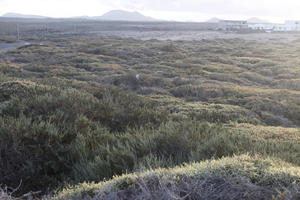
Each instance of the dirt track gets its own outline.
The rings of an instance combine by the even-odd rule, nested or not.
[[[0,53],[6,52],[12,50],[16,49],[23,46],[30,45],[30,43],[26,42],[19,42],[15,43],[0,43]]]

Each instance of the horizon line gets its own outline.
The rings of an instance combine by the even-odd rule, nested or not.
[[[214,22],[209,22],[209,20],[216,19],[220,21],[223,20],[247,21],[251,19],[255,18],[259,20],[266,21],[260,23],[278,24],[282,24],[287,21],[298,21],[296,20],[281,20],[281,22],[273,22],[268,20],[262,19],[264,18],[254,16],[252,17],[245,17],[247,16],[241,17],[235,17],[237,18],[231,17],[224,18],[216,17],[208,17],[204,20],[186,20],[166,19],[158,19],[148,15],[144,15],[142,12],[135,10],[136,11],[131,11],[123,9],[114,9],[103,13],[102,15],[87,15],[89,14],[74,16],[64,16],[66,17],[51,16],[35,14],[31,14],[16,12],[6,12],[1,15],[0,16],[2,18],[6,18],[27,19],[41,19],[39,20],[46,19],[76,19],[80,18],[84,19],[85,17],[87,18],[91,18],[91,19],[85,19],[88,20],[96,20],[98,19],[93,19],[92,18],[99,17],[103,16],[103,15],[112,11],[121,11],[133,13],[138,13],[144,16],[145,17],[149,17],[153,19],[153,21],[158,21],[179,22],[185,22],[204,23],[212,23]],[[14,14],[28,16],[33,16],[33,18],[28,17],[6,17],[7,14]],[[34,18],[35,17],[40,17],[38,18]],[[245,19],[240,19],[243,18]]]

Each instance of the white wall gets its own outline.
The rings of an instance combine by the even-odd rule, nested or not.
[[[300,21],[286,21],[285,24],[286,30],[289,31],[300,31]]]
[[[255,30],[271,30],[275,29],[275,26],[277,25],[273,24],[249,24],[249,28]]]
[[[285,24],[249,24],[249,28],[255,30],[267,30],[272,31],[270,30],[279,31],[300,31],[300,20],[298,21],[286,21]]]

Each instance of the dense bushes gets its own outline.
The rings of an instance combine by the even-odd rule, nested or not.
[[[177,87],[172,89],[171,92],[175,97],[186,99],[188,101],[198,101],[221,104],[237,105],[248,110],[248,113],[254,113],[263,124],[275,126],[286,126],[288,127],[299,126],[299,118],[298,114],[299,106],[297,100],[300,94],[284,90],[283,91],[270,89],[262,89],[255,87],[235,87],[231,85],[225,85],[223,86],[211,84],[203,84],[199,86],[188,85]],[[214,117],[221,122],[227,121],[222,116],[214,115]],[[255,123],[258,121],[253,118],[253,120],[247,120],[248,123]],[[227,113],[229,118],[234,119],[235,115]],[[239,117],[241,123],[243,117]],[[213,111],[211,109],[208,113]],[[209,121],[209,115],[207,121]]]
[[[32,123],[31,119],[27,119],[23,116],[20,117],[16,119],[12,118],[0,118],[1,124],[0,132],[1,140],[1,165],[0,169],[1,178],[1,182],[11,187],[17,187],[21,182],[22,186],[20,191],[24,192],[32,190],[47,189],[57,183],[56,175],[59,173],[63,174],[65,172],[70,169],[70,160],[65,157],[62,159],[64,154],[70,150],[66,145],[69,141],[66,140],[65,136],[59,133],[56,127],[52,125],[48,122]]]
[[[84,183],[75,187],[64,190],[54,198],[59,200],[76,199],[135,199],[139,198],[144,199],[201,199],[205,200],[232,199],[236,200],[243,199],[249,200],[264,199],[272,199],[281,200],[286,199],[295,200],[299,198],[299,187],[300,180],[299,167],[294,166],[279,160],[271,159],[266,159],[256,156],[243,155],[230,158],[225,158],[218,160],[214,160],[186,165],[172,169],[160,169],[148,171],[141,173],[128,174],[117,177],[109,181],[101,182],[97,184],[91,183]]]
[[[68,86],[67,82],[58,87],[41,85],[30,82],[2,82],[2,88],[6,88],[5,102],[0,111],[0,150],[1,154],[0,173],[0,182],[15,188],[22,182],[19,192],[26,192],[30,190],[47,190],[61,185],[65,182],[72,184],[87,181],[99,181],[110,178],[115,175],[133,171],[141,168],[174,166],[185,162],[205,160],[215,157],[231,156],[235,154],[250,152],[266,155],[273,155],[299,165],[299,161],[294,153],[300,151],[297,142],[268,141],[255,138],[252,134],[215,124],[211,124],[199,121],[207,121],[209,116],[203,112],[196,115],[187,115],[188,118],[181,117],[181,121],[177,121],[177,117],[163,109],[160,102],[150,98],[138,96],[130,92],[126,92],[113,88],[90,87],[83,84]],[[224,118],[228,122],[225,116],[216,116],[220,119]],[[16,89],[21,92],[11,92]],[[218,122],[216,119],[211,122]]]
[[[284,78],[298,75],[297,62],[291,54],[284,70],[281,61],[275,62],[277,49],[261,55],[264,45],[249,43],[242,41],[204,41],[198,42],[144,41],[106,38],[89,40],[84,38],[68,39],[55,47],[51,45],[22,48],[0,55],[0,184],[15,187],[22,181],[19,193],[38,190],[45,192],[69,184],[73,185],[85,181],[93,181],[98,182],[124,173],[137,171],[146,168],[172,167],[184,163],[231,156],[247,153],[271,156],[299,165],[299,129],[278,128],[269,126],[295,127],[300,125],[299,104],[300,93],[296,89],[298,79],[288,80]],[[224,185],[233,184],[231,179],[210,176],[209,182],[220,181]],[[181,187],[185,184],[195,184],[194,180],[188,180],[173,187]],[[258,187],[260,191],[271,192],[263,188]],[[153,189],[160,194],[161,188]],[[235,174],[237,167],[230,171]],[[242,181],[242,185],[249,184]],[[288,53],[293,53],[287,48]]]
[[[45,189],[50,186],[64,180],[68,180],[68,176],[72,173],[72,168],[79,165],[83,168],[88,163],[83,163],[84,161],[95,160],[98,153],[103,148],[109,150],[108,144],[113,144],[118,146],[118,137],[113,135],[112,132],[125,132],[128,128],[151,127],[157,127],[167,119],[167,115],[161,110],[155,109],[155,104],[145,100],[133,94],[127,93],[112,89],[100,89],[93,94],[73,89],[62,90],[57,88],[43,90],[38,94],[30,93],[19,96],[22,93],[16,93],[17,96],[12,96],[1,110],[0,125],[1,151],[1,178],[0,182],[8,184],[16,185],[22,180],[24,185],[23,189],[28,190],[37,187],[41,187]],[[120,163],[110,164],[113,165],[119,165],[119,170],[113,168],[113,166],[107,166],[113,171],[104,170],[104,175],[99,174],[100,178],[109,177],[116,173],[120,173],[127,169],[133,168],[132,164],[127,168]],[[111,136],[113,141],[108,142],[105,138],[109,139]],[[102,152],[103,156],[108,152]]]
[[[17,99],[12,99],[12,104],[5,108],[0,119],[1,155],[0,182],[10,184],[14,187],[19,184],[22,178],[22,186],[19,192],[51,188],[65,182],[73,184],[85,181],[99,181],[110,178],[114,175],[132,171],[146,167],[170,167],[186,162],[204,160],[214,157],[218,158],[248,152],[258,153],[264,155],[272,155],[294,163],[299,164],[299,160],[293,156],[300,151],[298,143],[294,141],[287,142],[271,141],[255,138],[252,134],[242,131],[237,131],[222,126],[205,123],[200,123],[196,121],[168,122],[152,120],[144,117],[138,110],[134,110],[139,119],[130,117],[132,110],[128,110],[128,121],[119,119],[127,123],[119,129],[113,126],[118,126],[118,121],[113,121],[115,117],[109,118],[103,124],[103,118],[92,118],[92,108],[87,114],[82,111],[90,107],[84,104],[86,99],[93,98],[97,101],[105,98],[97,93],[98,98],[86,94],[81,96],[72,89],[72,93],[64,91],[53,100],[48,96],[41,101],[32,99],[33,104],[21,104],[22,100],[18,99],[18,104],[13,104]],[[67,98],[70,93],[74,102],[71,109]],[[155,107],[148,108],[147,116],[155,111]],[[114,96],[113,91],[107,90],[103,95],[107,93]],[[27,110],[36,104],[31,113]],[[89,100],[90,105],[94,102]],[[126,112],[122,115],[126,117]],[[155,119],[160,119],[158,115]]]
[[[120,131],[125,130],[127,126],[132,127],[140,127],[149,124],[157,125],[167,120],[167,116],[163,110],[158,110],[155,106],[155,102],[146,101],[142,98],[130,93],[121,92],[121,90],[111,89],[101,89],[101,88],[93,94],[88,93],[84,91],[79,91],[75,89],[67,89],[63,90],[59,89],[55,89],[47,90],[41,95],[28,94],[27,98],[15,98],[10,101],[2,111],[4,115],[18,117],[22,114],[34,120],[50,120],[58,125],[63,123],[67,124],[74,123],[79,115],[84,115],[90,120],[101,124],[113,131]]]

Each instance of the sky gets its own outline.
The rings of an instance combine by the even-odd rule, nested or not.
[[[8,12],[12,12],[24,14],[30,14],[47,16],[52,17],[62,17],[87,16],[99,16],[111,10],[120,9],[130,11],[137,11],[145,15],[164,20],[189,21],[204,21],[210,18],[215,17],[226,19],[247,19],[251,17],[257,17],[274,22],[282,23],[285,20],[300,20],[300,0],[214,0],[0,0],[0,16]]]

